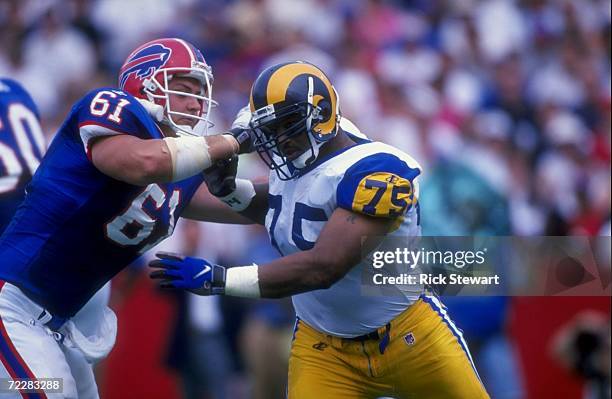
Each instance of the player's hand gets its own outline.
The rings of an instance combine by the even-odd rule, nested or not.
[[[239,154],[254,152],[255,136],[250,126],[251,114],[249,105],[247,105],[239,110],[230,128],[229,132],[237,141],[240,147]]]
[[[217,197],[224,197],[235,191],[236,187],[236,179],[238,160],[238,156],[234,155],[229,159],[216,162],[213,166],[204,171],[204,179],[210,193]]]
[[[237,128],[245,130],[250,128],[251,115],[250,106],[246,105],[238,111],[234,120],[230,128],[231,129]]]
[[[185,289],[199,295],[210,295],[223,294],[225,289],[226,270],[225,267],[212,264],[203,259],[188,257],[173,253],[163,252],[158,252],[156,255],[158,259],[151,261],[148,266],[161,269],[154,271],[150,274],[150,278],[160,280],[160,288]]]

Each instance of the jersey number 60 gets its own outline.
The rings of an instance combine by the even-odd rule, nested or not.
[[[45,150],[45,142],[42,130],[40,126],[37,118],[31,110],[21,103],[14,103],[9,106],[7,114],[9,125],[7,126],[13,133],[18,149],[22,156],[31,175],[33,175],[39,164],[40,155],[36,154],[43,154]],[[6,171],[6,176],[0,176],[0,193],[8,192],[15,189],[23,171],[23,167],[18,157],[13,148],[0,142],[0,163],[4,164],[4,168]],[[0,134],[3,126],[0,120]],[[27,136],[29,131],[31,139]]]

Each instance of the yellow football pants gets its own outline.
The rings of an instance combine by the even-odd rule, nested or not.
[[[424,296],[389,323],[387,347],[384,338],[356,341],[339,338],[319,332],[302,321],[297,321],[289,364],[288,387],[288,399],[365,399],[389,396],[398,399],[460,398],[465,399],[476,399],[489,397],[477,374],[461,332],[455,326],[437,297]],[[383,337],[388,328],[383,327],[377,332]]]

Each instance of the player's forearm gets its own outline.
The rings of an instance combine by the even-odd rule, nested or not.
[[[198,205],[185,210],[182,216],[186,218],[198,221],[228,224],[237,224],[248,225],[253,224],[252,220],[239,214],[223,203],[219,201],[217,205],[202,207]]]
[[[240,212],[240,214],[248,218],[254,222],[261,225],[265,225],[265,218],[267,213],[269,209],[268,196],[268,183],[266,182],[264,183],[255,183],[254,186],[255,192],[256,194],[247,208]]]
[[[138,140],[137,144],[119,149],[113,154],[114,162],[98,162],[103,172],[122,181],[136,185],[144,186],[154,183],[164,183],[183,180],[200,173],[214,162],[232,151],[232,146],[223,139],[212,140],[213,144],[209,145],[209,138],[197,137],[170,137],[160,140]],[[101,152],[96,149],[98,157],[94,159],[94,163],[100,159]]]
[[[315,245],[312,249],[294,253],[258,267],[246,269],[238,268],[228,270],[226,285],[226,295],[274,298],[289,296],[309,291],[328,288],[341,279],[349,270],[360,262],[365,249],[362,245],[362,237],[379,237],[375,240],[378,244],[389,228],[390,220],[372,218],[355,214],[347,210],[337,209],[332,215]],[[257,290],[253,290],[253,280],[258,281]]]
[[[255,277],[250,277],[250,281],[257,278],[259,291],[257,296],[265,298],[277,298],[290,296],[309,291],[328,288],[342,277],[348,269],[345,265],[336,265],[334,261],[317,256],[316,251],[311,250],[293,254],[276,260],[265,265],[257,266]],[[226,294],[237,296],[254,296],[242,294],[240,285],[244,278],[240,267],[227,270]],[[243,269],[252,276],[254,270],[251,265],[249,270]]]
[[[229,135],[224,135],[205,137],[169,137],[159,140],[143,140],[132,136],[119,134],[114,136],[97,138],[91,145],[93,163],[100,171],[114,178],[131,184],[145,186],[152,183],[161,183],[184,180],[210,167],[216,161],[230,157],[238,150],[238,145],[235,139]]]
[[[126,135],[99,138],[92,146],[92,161],[98,170],[113,178],[130,184],[144,186],[152,183],[170,181],[172,172],[172,161],[167,147],[162,140],[142,140]]]
[[[198,189],[189,204],[185,209],[182,216],[191,219],[201,221],[205,221],[217,223],[236,224],[252,224],[251,220],[235,211],[217,198],[210,194],[205,185],[203,183]]]
[[[222,134],[218,135],[204,137],[208,146],[208,150],[211,160],[211,164],[215,162],[220,160],[224,160],[230,158],[239,151],[239,145],[235,138],[228,134]]]
[[[258,298],[278,298],[330,287],[344,276],[352,266],[358,263],[359,255],[337,256],[323,248],[323,252],[314,249],[293,254],[260,266],[253,265],[228,268],[211,263],[204,259],[183,256],[178,254],[160,252],[155,255],[159,258],[151,262],[149,266],[160,269],[151,274],[152,278],[161,280],[160,285],[165,288],[178,288],[187,289],[199,295],[208,295],[223,294],[231,296]]]
[[[124,181],[131,184],[142,186],[146,186],[153,183],[161,183],[171,181],[172,177],[172,161],[167,147],[161,142],[151,142],[141,148],[134,153],[128,156],[130,159],[123,164],[123,168],[117,172],[121,176],[120,180]]]

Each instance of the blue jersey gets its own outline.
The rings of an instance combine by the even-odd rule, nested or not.
[[[4,231],[24,197],[25,188],[38,166],[45,148],[45,142],[39,122],[38,111],[33,101],[27,92],[15,81],[8,79],[0,79],[0,234]]]
[[[95,137],[122,134],[134,135],[142,139],[158,139],[163,137],[160,129],[136,99],[130,95],[118,90],[104,88],[90,92],[74,106],[52,142],[29,186],[26,198],[0,240],[0,278],[17,286],[32,299],[55,315],[61,317],[71,317],[84,305],[91,296],[124,267],[172,233],[177,219],[203,180],[202,174],[175,183],[151,184],[146,187],[131,185],[114,179],[100,172],[92,163],[90,157],[90,142]]]

